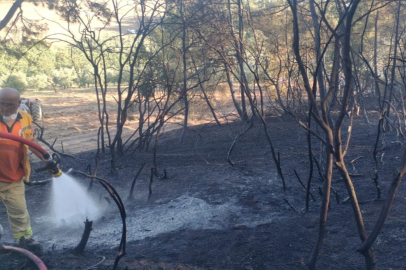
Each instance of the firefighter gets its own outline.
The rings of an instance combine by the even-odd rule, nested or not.
[[[24,181],[28,182],[30,174],[30,164],[27,151],[27,148],[46,164],[42,156],[38,151],[19,142],[0,138],[0,196],[7,209],[7,213],[13,236],[17,244],[22,247],[32,251],[38,255],[42,255],[42,248],[40,244],[34,240],[26,204]],[[19,92],[11,88],[4,88],[0,90],[0,131],[14,135],[20,136],[31,141],[34,140],[32,126],[32,121],[31,117],[28,113],[18,110],[21,102]]]

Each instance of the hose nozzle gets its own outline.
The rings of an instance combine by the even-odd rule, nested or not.
[[[60,170],[58,165],[61,159],[59,154],[53,152],[52,157],[48,157],[50,158],[46,160],[46,165],[43,167],[36,169],[36,172],[47,171],[48,171],[52,172],[52,176],[55,177],[60,177],[58,176],[62,175],[62,171]]]
[[[56,173],[51,175],[53,176],[52,177],[56,178],[61,176],[62,174],[62,170],[58,169],[60,170]]]

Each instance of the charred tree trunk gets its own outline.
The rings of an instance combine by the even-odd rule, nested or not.
[[[373,66],[375,75],[378,76],[377,57],[378,38],[378,27],[379,15],[379,11],[377,11],[375,19],[374,39],[374,47]],[[377,78],[374,80],[375,84],[375,95],[377,96],[379,104],[381,104],[381,97],[380,90]]]
[[[93,221],[89,221],[86,217],[85,226],[85,227],[80,243],[74,248],[74,252],[80,254],[84,252],[85,248],[89,238],[90,234],[93,229],[92,230],[92,225]]]
[[[245,89],[246,85],[244,85],[246,80],[244,71],[243,66],[244,65],[242,52],[240,48],[242,48],[242,40],[238,39],[234,31],[234,26],[232,13],[231,6],[231,0],[228,0],[228,5],[229,21],[231,34],[234,41],[234,45],[236,53],[236,57],[240,73],[239,80],[240,86],[241,102],[242,120],[247,121],[248,117],[246,106],[245,93]],[[239,23],[239,37],[242,38],[243,25],[242,18],[241,4],[241,0],[237,0],[238,7],[239,13],[238,11]]]
[[[373,230],[369,236],[358,250],[361,253],[365,256],[372,250],[372,246],[379,234],[382,229],[391,208],[401,181],[403,177],[406,172],[406,152],[405,150],[398,170],[399,172],[398,174],[392,182],[389,188],[388,194],[385,202],[382,208],[378,219]],[[375,268],[366,268],[369,269],[377,269]]]
[[[217,117],[213,107],[207,95],[203,85],[203,81],[201,79],[200,74],[197,67],[193,56],[191,56],[191,59],[196,72],[199,85],[202,92],[204,96],[204,98],[216,122],[216,124],[220,126],[221,125]]]
[[[324,142],[326,149],[325,155],[326,162],[325,166],[326,170],[322,193],[323,195],[321,206],[319,224],[319,230],[316,242],[308,262],[308,267],[312,270],[316,268],[317,258],[324,240],[330,197],[331,183],[333,170],[334,154],[338,160],[336,164],[340,165],[344,165],[341,172],[345,174],[345,166],[343,159],[344,156],[341,144],[341,125],[347,109],[351,87],[352,74],[350,52],[350,44],[352,20],[360,0],[353,1],[347,12],[346,17],[345,40],[343,46],[344,49],[343,54],[345,66],[345,84],[343,100],[340,114],[335,126],[334,133],[330,125],[327,106],[328,97],[322,100],[322,105],[320,109],[316,100],[315,94],[311,89],[305,68],[300,54],[299,43],[299,26],[297,14],[297,0],[287,0],[292,11],[293,17],[293,28],[294,32],[293,43],[293,48],[299,68],[310,103],[314,109],[313,117],[318,125],[322,128],[325,134],[325,138]],[[357,207],[352,208],[356,214],[356,218],[361,214]],[[370,266],[369,261],[374,261],[374,256],[365,257]],[[357,225],[364,231],[363,223],[357,222]],[[350,194],[356,198],[355,193],[351,190]],[[349,180],[347,184],[352,184]],[[356,207],[358,205],[355,200]]]
[[[224,65],[227,81],[230,91],[233,103],[235,108],[236,108],[237,112],[241,119],[245,118],[242,110],[236,99],[235,94],[233,87],[232,79],[231,79],[229,67],[227,63],[224,63]]]
[[[316,54],[316,59],[319,64],[319,68],[318,68],[316,76],[317,78],[320,97],[322,99],[325,97],[326,93],[324,85],[323,70],[323,62],[321,58],[321,51],[320,30],[320,26],[314,4],[314,0],[310,0],[309,3],[311,14],[313,24],[314,34],[314,38]]]
[[[185,6],[182,0],[180,2],[180,11],[182,22],[182,51],[183,73],[183,80],[182,93],[184,101],[185,108],[184,111],[184,117],[183,128],[182,133],[180,139],[180,143],[182,143],[184,138],[188,123],[189,105],[187,94],[187,78],[186,76],[187,74],[186,56],[187,51],[186,46],[187,48],[186,41],[187,30],[184,11],[186,10],[184,8]]]
[[[386,115],[389,120],[390,116],[390,111],[391,107],[390,104],[392,100],[394,84],[395,83],[396,63],[398,49],[399,39],[399,25],[400,21],[399,21],[401,5],[402,0],[398,0],[398,7],[396,17],[395,35],[394,46],[393,60],[391,72],[391,78],[389,88],[389,102],[387,106],[387,110]],[[390,129],[390,126],[388,122],[387,121],[386,127]]]

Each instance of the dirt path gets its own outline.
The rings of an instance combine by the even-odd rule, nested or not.
[[[59,151],[63,151],[68,154],[75,154],[92,150],[97,149],[97,132],[100,125],[98,119],[97,100],[93,90],[60,90],[57,94],[52,91],[26,92],[23,96],[27,98],[37,98],[42,102],[45,114],[44,120],[37,123],[45,129],[43,138],[48,142],[52,144],[56,138],[55,148]],[[115,133],[114,124],[116,103],[114,98],[115,94],[114,90],[111,90],[111,94],[107,94],[107,104],[109,112],[110,122],[110,133],[113,137]],[[197,112],[198,116],[193,119],[193,112],[188,124],[191,126],[205,124],[209,123],[213,121],[205,110],[203,113]],[[228,115],[232,110],[232,106],[228,102],[224,102],[221,95],[217,95],[212,101],[218,104],[218,111]],[[128,120],[124,128],[122,138],[125,140],[134,134],[137,128],[137,120]],[[163,132],[167,132],[176,129],[180,129],[183,120],[181,116],[172,119],[170,123],[164,126]],[[224,118],[219,120],[224,123]],[[202,117],[200,114],[206,114]],[[44,147],[46,145],[40,144]]]

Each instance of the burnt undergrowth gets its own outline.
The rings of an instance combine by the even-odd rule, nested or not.
[[[269,117],[268,122],[270,134],[275,142],[275,148],[280,154],[281,165],[286,181],[286,193],[276,171],[267,140],[258,122],[234,142],[241,129],[240,121],[220,126],[208,125],[191,127],[182,144],[178,144],[179,130],[170,131],[161,135],[157,158],[158,166],[167,172],[167,179],[154,178],[152,186],[150,169],[154,167],[152,152],[137,152],[133,155],[117,156],[117,170],[111,172],[109,154],[99,155],[97,176],[109,181],[119,193],[127,212],[126,254],[118,264],[117,269],[248,269],[304,269],[317,229],[319,207],[322,194],[318,192],[323,180],[318,173],[314,173],[311,193],[314,197],[306,213],[306,190],[297,178],[306,179],[309,167],[307,153],[306,134],[291,117],[285,116],[280,119]],[[117,208],[105,198],[108,194],[97,184],[91,190],[108,209],[100,220],[95,220],[85,251],[79,255],[71,252],[80,239],[83,228],[74,233],[49,228],[34,220],[47,212],[40,206],[47,207],[46,194],[50,192],[49,185],[27,187],[27,198],[37,238],[41,240],[48,231],[56,232],[53,245],[46,243],[46,252],[42,258],[50,269],[86,269],[103,261],[96,269],[113,269],[119,243],[121,225]],[[355,223],[345,187],[338,171],[334,170],[332,185],[336,199],[331,201],[325,243],[318,262],[319,269],[362,269],[364,261],[357,251],[359,244]],[[383,200],[376,200],[375,173],[375,160],[372,154],[376,137],[374,125],[371,129],[359,118],[355,118],[351,146],[346,159],[356,175],[353,179],[364,216],[367,230],[371,230],[383,204]],[[378,264],[397,268],[400,264],[405,243],[402,239],[402,228],[406,225],[401,213],[406,210],[402,203],[405,197],[405,188],[401,185],[384,229],[378,237],[375,247]],[[378,150],[380,179],[383,198],[386,194],[401,157],[403,144],[395,134],[387,133]],[[69,168],[84,172],[89,164],[94,168],[96,150],[76,155],[77,159],[65,159],[61,167],[65,172]],[[22,264],[19,258],[9,260],[11,255],[0,255],[0,261],[7,261],[7,270]],[[229,149],[233,142],[232,156],[233,166],[229,165]],[[90,180],[86,177],[75,176],[87,186]],[[43,175],[33,174],[33,181],[43,179]],[[314,144],[315,160],[317,160],[317,144]],[[6,221],[4,215],[0,218],[3,225]],[[195,145],[197,133],[199,137],[199,144]],[[36,202],[40,207],[31,207]],[[75,245],[69,243],[73,237]]]

